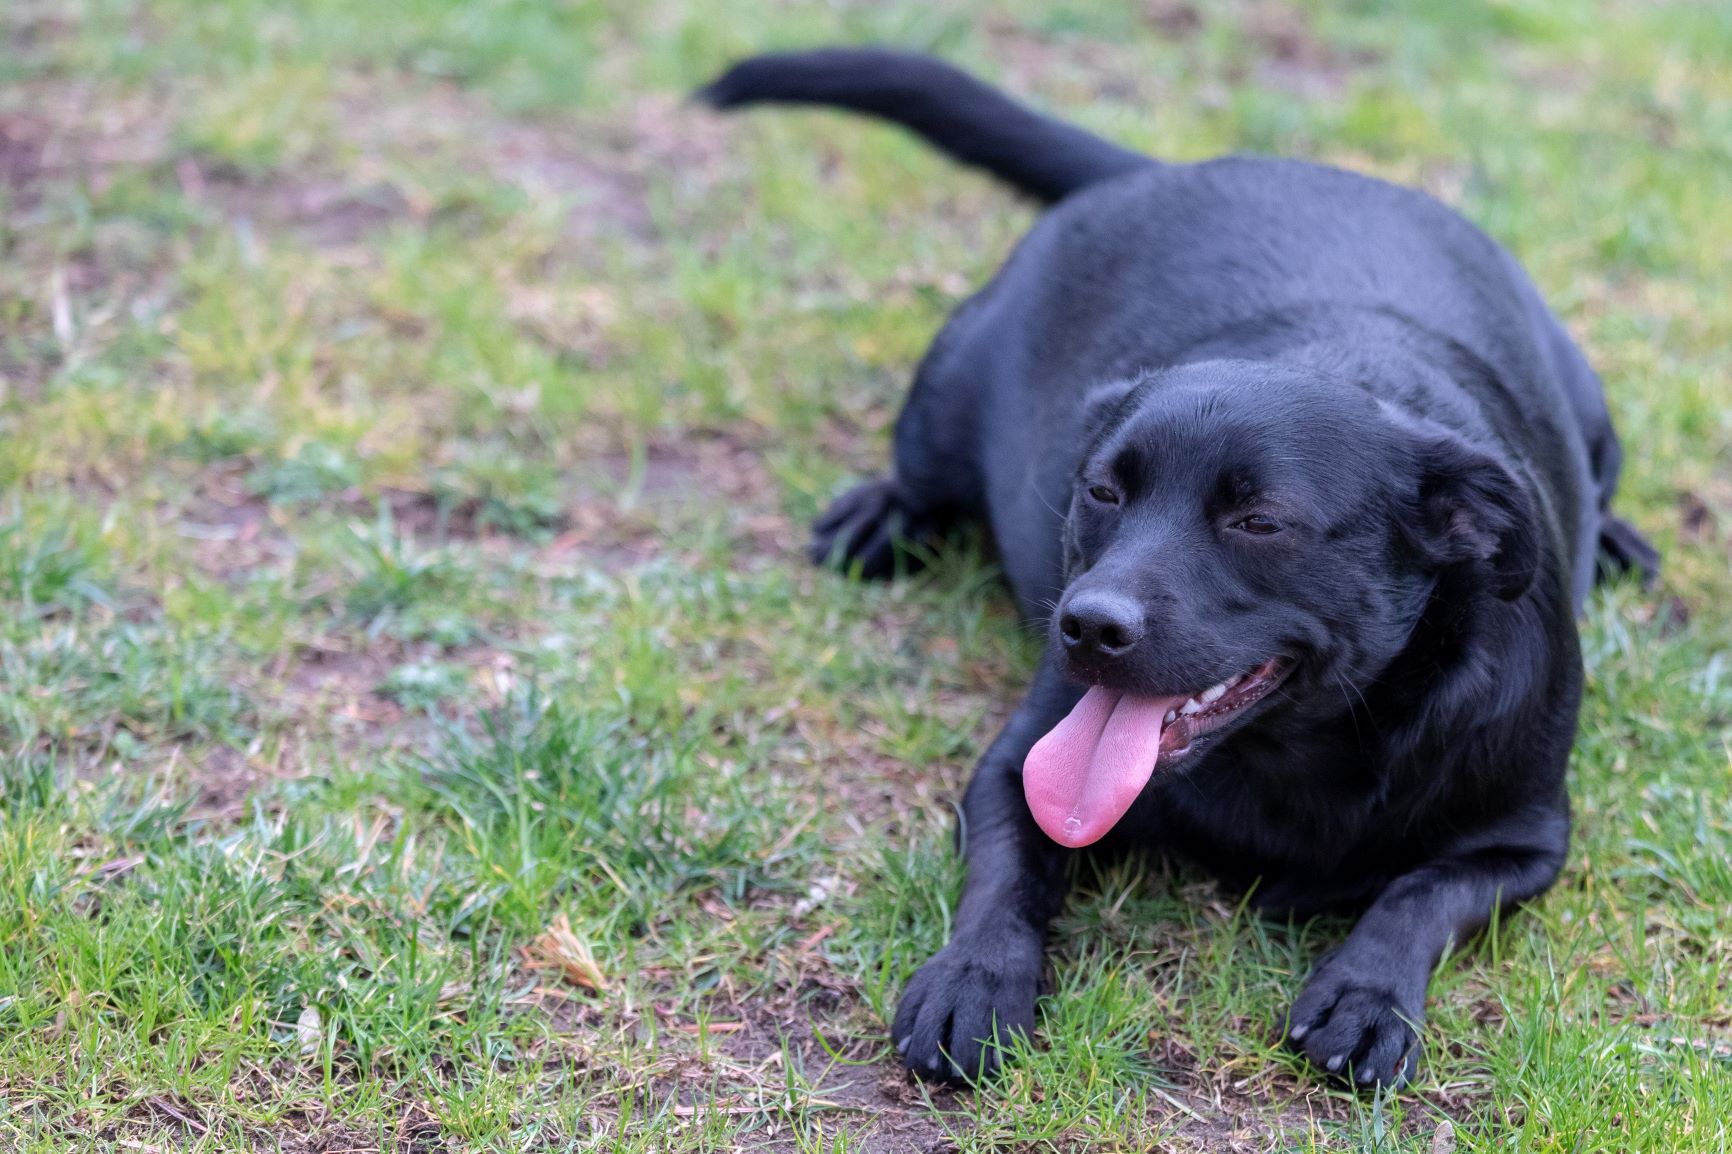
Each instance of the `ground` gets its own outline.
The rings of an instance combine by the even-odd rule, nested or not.
[[[1732,1142],[1732,263],[1732,9],[1700,1],[1428,0],[1419,3],[623,0],[7,0],[0,15],[0,627],[0,1147],[8,1151],[1081,1150],[1713,1151]],[[1058,931],[1040,1034],[989,1092],[945,1094],[909,1082],[891,1059],[883,1022],[910,972],[942,941],[960,877],[950,855],[954,804],[973,759],[1013,705],[1034,653],[977,543],[960,543],[919,579],[868,587],[806,566],[802,525],[839,486],[884,466],[888,427],[913,364],[945,315],[1005,257],[1033,209],[891,130],[811,111],[719,119],[682,95],[740,53],[832,41],[886,41],[939,51],[1122,142],[1184,160],[1240,149],[1305,156],[1420,185],[1463,210],[1518,253],[1601,369],[1630,457],[1621,505],[1666,554],[1664,584],[1597,593],[1584,623],[1589,686],[1573,773],[1577,835],[1557,889],[1439,968],[1419,1083],[1401,1095],[1346,1095],[1277,1048],[1275,1023],[1340,923],[1266,924],[1198,877],[1127,867],[1087,874]]]

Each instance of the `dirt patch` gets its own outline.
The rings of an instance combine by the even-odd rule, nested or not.
[[[1259,86],[1287,92],[1304,99],[1328,99],[1344,94],[1356,72],[1375,62],[1376,57],[1368,52],[1349,51],[1317,35],[1306,12],[1286,3],[1252,3],[1240,24],[1253,53],[1249,74]],[[1242,82],[1243,76],[1233,76],[1234,83]]]
[[[834,1110],[833,1117],[848,1122],[860,1149],[878,1154],[902,1151],[951,1151],[956,1148],[949,1135],[958,1122],[947,1124],[943,1115],[956,1107],[955,1095],[941,1087],[930,1090],[932,1107],[908,1074],[890,1061],[864,1062],[846,1046],[827,1054],[810,1029],[791,1033],[787,1023],[760,1014],[744,1022],[742,1031],[723,1035],[719,1049],[739,1067],[763,1078],[761,1086],[734,1088],[736,1098],[756,1093],[774,1101],[784,1095],[784,1064],[791,1059],[811,1087],[809,1106],[816,1114]],[[696,1097],[692,1103],[694,1110],[725,1104]]]
[[[0,117],[0,183],[14,190],[27,189],[39,179],[42,169],[43,142],[48,134],[46,127],[34,118],[16,114]]]
[[[657,1028],[670,1040],[653,1074],[639,1064],[630,1073],[653,1087],[656,1098],[673,1101],[673,1116],[684,1124],[701,1125],[709,1115],[753,1122],[740,1134],[741,1149],[775,1151],[806,1150],[792,1126],[802,1120],[817,1120],[827,1133],[848,1132],[851,1147],[879,1154],[919,1151],[947,1154],[957,1148],[949,1135],[964,1124],[954,1116],[959,1097],[945,1088],[922,1088],[894,1063],[873,1057],[882,1048],[877,1042],[859,1040],[845,1024],[797,1005],[798,989],[788,987],[770,999],[713,1006],[706,1042],[698,1023],[648,1008],[658,1017]]]
[[[335,145],[344,156],[341,166],[324,156],[298,169],[248,173],[194,154],[175,155],[170,134],[175,123],[173,94],[165,89],[119,94],[65,77],[51,77],[15,87],[0,106],[0,181],[15,208],[35,207],[55,182],[83,182],[100,195],[123,169],[146,169],[172,176],[190,201],[208,206],[224,219],[250,221],[259,231],[319,247],[350,247],[400,220],[427,221],[437,207],[415,175],[427,159],[444,159],[456,170],[481,174],[539,199],[566,202],[562,228],[569,239],[584,241],[623,235],[645,242],[658,236],[649,191],[653,178],[677,171],[684,189],[717,181],[727,156],[725,120],[695,114],[670,95],[646,97],[614,116],[572,115],[531,120],[501,116],[482,95],[446,83],[412,87],[359,82],[337,98]]]
[[[180,110],[196,92],[182,79],[125,89],[78,74],[47,55],[71,22],[47,6],[27,5],[0,14],[0,42],[42,65],[38,74],[0,90],[0,185],[13,209],[39,205],[56,182],[83,182],[101,194],[119,170],[144,168],[178,183],[191,200],[208,205],[224,218],[250,221],[259,229],[320,247],[352,246],[399,219],[425,220],[440,207],[434,197],[450,173],[477,175],[523,190],[533,199],[562,201],[565,236],[587,245],[603,237],[655,238],[659,231],[649,189],[677,173],[676,198],[702,195],[728,162],[727,121],[693,112],[676,93],[650,94],[608,114],[573,111],[528,118],[503,115],[485,94],[389,71],[346,75],[327,107],[332,134],[308,163],[267,173],[246,173],[173,146]]]
[[[218,745],[186,758],[186,773],[193,788],[193,798],[188,816],[195,820],[232,820],[240,818],[245,812],[247,799],[267,781],[281,778],[280,765],[268,766],[260,759],[249,757],[243,750]]]
[[[1718,519],[1713,508],[1695,491],[1682,491],[1677,496],[1676,502],[1680,521],[1680,539],[1690,544],[1698,545],[1715,540],[1718,536]]]
[[[1277,0],[1234,0],[1218,5],[1176,0],[1145,0],[1140,16],[1166,42],[1192,48],[1212,21],[1237,29],[1247,47],[1242,60],[1228,65],[1223,79],[1233,86],[1253,84],[1308,99],[1339,98],[1357,72],[1375,61],[1373,54],[1344,48],[1318,35],[1305,11]],[[1145,106],[1154,112],[1170,89],[1162,75],[1100,40],[1041,34],[1009,19],[990,19],[982,25],[1005,85],[1025,91],[1039,91],[1065,103],[1104,99]]]
[[[569,285],[537,280],[508,282],[504,287],[508,317],[527,335],[562,357],[576,358],[591,370],[601,370],[626,354],[609,334],[624,310],[611,290],[596,284]]]
[[[381,496],[391,508],[394,522],[403,531],[419,537],[443,540],[458,539],[477,540],[487,535],[489,529],[484,523],[484,502],[476,499],[444,500],[432,493],[386,489]]]
[[[173,122],[167,95],[159,90],[137,90],[119,94],[73,78],[55,77],[13,86],[0,106],[0,178],[15,191],[15,204],[29,208],[39,202],[47,184],[66,181],[85,182],[97,193],[104,192],[120,169],[156,166],[169,154],[169,129]]]
[[[490,135],[491,147],[483,153],[483,162],[494,178],[541,198],[552,197],[572,202],[565,219],[565,232],[579,239],[596,238],[617,227],[639,240],[653,238],[653,219],[642,185],[624,165],[620,154],[608,155],[597,150],[574,151],[571,142],[545,126],[519,121],[502,121]]]
[[[1663,637],[1679,631],[1704,607],[1675,593],[1689,585],[1691,574],[1700,567],[1711,571],[1732,561],[1732,473],[1717,471],[1673,493],[1677,548],[1661,560],[1661,588],[1672,594],[1647,599],[1633,610],[1639,620],[1659,623]]]
[[[950,1152],[957,1149],[956,1137],[973,1127],[973,1092],[920,1083],[875,1040],[861,1040],[838,1015],[847,1009],[815,1013],[799,1005],[797,988],[770,999],[717,1007],[708,1024],[711,1057],[685,1056],[655,1081],[661,1092],[682,1102],[682,1117],[699,1118],[706,1112],[770,1117],[791,1108],[834,1117],[862,1150],[886,1153],[906,1151]],[[1352,1106],[1278,1074],[1236,1081],[1231,1072],[1208,1072],[1193,1053],[1168,1044],[1164,1049],[1151,1039],[1151,1059],[1162,1073],[1146,1095],[1148,1115],[1138,1121],[1163,1131],[1162,1150],[1261,1153],[1282,1149],[1294,1136],[1316,1132],[1318,1124],[1348,1120]],[[698,1037],[698,1023],[666,1017],[658,1024],[665,1036]],[[770,1137],[754,1149],[797,1149],[793,1135]],[[790,1100],[787,1093],[790,1072],[807,1088],[804,1098]],[[1080,1138],[1056,1149],[1087,1149]],[[983,1093],[1020,1093],[1001,1089]]]
[[[187,200],[213,208],[226,219],[247,219],[266,231],[283,233],[318,246],[348,245],[411,212],[405,194],[381,179],[352,184],[333,173],[286,171],[254,175],[189,154],[176,155],[171,135],[176,122],[176,92],[161,88],[122,92],[72,77],[56,75],[17,86],[0,107],[0,184],[10,189],[14,208],[36,208],[56,184],[79,183],[101,196],[125,170],[144,170],[154,177],[176,179]]]
[[[1130,63],[1122,52],[1101,41],[1042,34],[1010,18],[996,17],[983,21],[982,28],[990,46],[988,54],[999,72],[998,81],[1011,91],[1026,94],[1040,93],[1055,103],[1078,104],[1101,100],[1155,107],[1166,90],[1160,75]]]
[[[1676,494],[1675,503],[1679,524],[1679,540],[1688,545],[1710,547],[1728,538],[1727,525],[1732,522],[1732,475],[1711,477],[1707,484],[1694,489],[1681,490]]]
[[[536,992],[560,1030],[571,1032],[584,1062],[600,1077],[653,1088],[655,1098],[677,1104],[674,1116],[695,1125],[708,1115],[754,1120],[742,1149],[800,1149],[786,1126],[803,1118],[821,1118],[827,1132],[846,1131],[860,1148],[872,1151],[952,1151],[977,1119],[992,1130],[983,1139],[1003,1138],[1014,1117],[994,1115],[991,1098],[977,1103],[972,1092],[922,1084],[909,1075],[882,1042],[882,1025],[869,1017],[855,983],[831,971],[819,948],[827,932],[798,917],[798,903],[788,910],[802,939],[778,948],[775,969],[781,976],[772,989],[735,990],[726,977],[705,1004],[704,1021],[647,1000],[640,1008],[612,1009],[586,992],[572,995],[544,988]],[[1200,1055],[1172,1037],[1151,1030],[1146,1059],[1156,1074],[1142,1087],[1144,1115],[1136,1123],[1162,1132],[1162,1150],[1267,1152],[1286,1148],[1299,1135],[1319,1135],[1321,1126],[1348,1123],[1356,1108],[1347,1098],[1280,1070],[1237,1061],[1244,1048]],[[610,1056],[611,1039],[641,1034],[652,1015],[661,1044],[654,1064]],[[1023,1069],[1013,1065],[1005,1076],[1011,1084],[983,1092],[1015,1101],[1042,1101],[1043,1087],[1019,1084]],[[1197,944],[1180,935],[1159,952],[1180,968]],[[1198,901],[1211,902],[1222,920],[1232,916],[1208,882],[1186,887]],[[1261,1024],[1241,1018],[1229,1024],[1229,1035],[1255,1040],[1267,1032]],[[1086,1142],[1060,1138],[1052,1149],[1084,1151]],[[1469,1103],[1432,1098],[1429,1104],[1468,1112]],[[656,981],[679,982],[679,975],[651,973]],[[1422,1118],[1407,1127],[1411,1134],[1431,1124]]]
[[[189,542],[188,555],[200,570],[231,585],[249,579],[269,566],[290,560],[294,546],[271,504],[246,487],[243,470],[224,467],[206,468],[195,493],[184,506],[161,509],[162,519],[173,523],[177,535]]]
[[[224,1119],[191,1102],[171,1095],[154,1095],[127,1109],[124,1120],[93,1126],[94,1137],[123,1149],[165,1154],[209,1142],[212,1136],[243,1143],[238,1149],[276,1151],[280,1154],[443,1154],[458,1149],[441,1136],[440,1129],[420,1105],[405,1102],[402,1121],[382,1142],[379,1129],[355,1129],[330,1121],[319,1108],[285,1110],[282,1122],[267,1130]],[[238,1095],[242,1100],[269,1101],[273,1095],[243,1087]],[[530,1150],[549,1149],[547,1145],[524,1147]],[[297,1079],[292,1072],[285,1077],[291,1082]]]
[[[373,518],[380,501],[387,503],[396,529],[425,542],[463,542],[490,553],[536,545],[542,574],[561,575],[575,562],[612,573],[658,560],[678,560],[671,543],[694,524],[721,521],[743,558],[794,558],[804,545],[804,530],[782,512],[782,486],[770,473],[749,429],[701,432],[682,437],[657,434],[637,451],[598,447],[558,478],[558,513],[544,520],[538,533],[522,534],[500,524],[505,514],[491,514],[484,498],[386,486],[376,491],[350,490],[338,495],[335,507],[358,518]],[[276,516],[266,502],[229,487],[225,499],[191,514],[203,523],[196,535],[220,537],[223,550],[241,550],[257,542],[268,557]],[[206,551],[217,571],[228,572],[238,552]]]
[[[298,777],[328,764],[333,742],[338,750],[373,759],[385,752],[426,754],[443,740],[443,722],[426,710],[406,707],[384,689],[391,674],[401,666],[428,659],[467,670],[461,701],[464,716],[479,715],[499,705],[516,680],[516,658],[486,645],[444,652],[429,644],[403,645],[385,636],[362,643],[364,647],[347,647],[345,639],[323,637],[305,641],[266,672],[258,691],[270,693],[278,736],[274,762],[262,768],[273,778]]]
[[[261,735],[243,747],[225,745],[180,747],[167,768],[180,774],[192,791],[191,817],[225,823],[246,816],[252,796],[274,784],[327,772],[333,749],[371,758],[385,751],[426,752],[440,740],[439,723],[428,714],[405,708],[380,691],[391,670],[411,658],[399,648],[382,641],[365,651],[346,650],[333,643],[306,644],[258,676],[245,678],[239,691],[255,700],[265,716]],[[442,660],[476,669],[478,709],[497,704],[497,693],[486,692],[487,672],[509,671],[510,656],[479,648]]]
[[[680,526],[708,518],[722,517],[742,564],[785,560],[798,554],[805,535],[781,510],[781,487],[766,469],[760,448],[742,436],[714,433],[683,438],[657,436],[638,453],[607,451],[591,456],[570,514],[569,527],[544,551],[545,564],[558,567],[574,561],[608,572],[628,569],[656,560],[678,560],[668,547]]]
[[[1205,25],[1203,15],[1197,5],[1186,0],[1145,0],[1143,10],[1145,18],[1164,39],[1171,41],[1187,41],[1195,37]]]
[[[76,247],[68,249],[66,230],[53,228],[68,211],[67,186],[81,185],[100,197],[122,172],[159,163],[167,148],[165,100],[159,92],[100,93],[93,84],[70,77],[50,77],[0,88],[0,209],[6,214],[7,263],[0,271],[0,300],[17,322],[0,352],[0,396],[9,391],[33,401],[56,370],[109,343],[120,330],[160,313],[168,300],[169,256],[154,236],[134,221],[99,219],[81,233]]]
[[[70,18],[56,7],[42,2],[30,3],[23,0],[14,0],[0,16],[0,42],[6,43],[21,56],[25,56],[42,46],[66,34],[71,28]]]
[[[275,504],[248,487],[248,470],[218,466],[205,469],[195,495],[183,505],[163,507],[163,519],[175,521],[177,535],[192,541],[191,556],[200,569],[229,583],[246,580],[268,566],[289,561],[296,550],[288,527],[305,506]],[[432,491],[385,486],[371,490],[354,485],[314,503],[363,523],[372,524],[384,503],[394,529],[426,545],[458,541],[489,543],[509,541],[511,534],[489,522],[483,500],[442,496]]]
[[[1376,56],[1368,51],[1346,49],[1318,35],[1306,10],[1282,0],[1229,0],[1225,3],[1203,5],[1185,0],[1145,0],[1143,11],[1146,22],[1167,42],[1187,44],[1195,40],[1212,20],[1236,29],[1250,50],[1248,63],[1229,68],[1227,80],[1237,86],[1253,80],[1257,85],[1308,99],[1335,98],[1345,91],[1356,72],[1376,62]]]
[[[332,176],[316,176],[279,171],[266,175],[249,174],[218,166],[207,170],[194,158],[186,157],[177,164],[177,177],[189,199],[208,204],[229,219],[250,221],[269,233],[285,235],[316,247],[341,247],[357,244],[379,230],[412,215],[412,205],[395,185],[382,181],[355,186]]]
[[[572,114],[529,119],[501,116],[483,95],[449,84],[431,84],[387,93],[356,88],[343,97],[339,119],[350,145],[367,157],[444,157],[540,200],[555,199],[566,203],[562,228],[568,239],[587,241],[622,235],[641,241],[655,240],[658,230],[649,194],[652,178],[678,172],[685,188],[717,181],[727,157],[727,130],[722,118],[696,115],[672,95],[643,97],[623,112],[609,116]]]
[[[324,715],[334,720],[357,723],[367,731],[401,722],[405,714],[401,707],[374,692],[397,662],[379,649],[363,650],[344,649],[334,644],[304,645],[285,681],[286,698],[297,715]]]
[[[778,489],[764,468],[759,448],[741,437],[719,434],[686,438],[657,437],[646,444],[640,454],[616,450],[602,454],[593,461],[594,472],[622,498],[656,505],[677,504],[704,498],[768,506]]]

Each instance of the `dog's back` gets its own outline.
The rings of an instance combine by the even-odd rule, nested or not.
[[[1516,262],[1477,227],[1424,193],[1361,175],[1295,160],[1249,156],[1170,166],[1038,113],[952,66],[924,55],[879,48],[833,48],[747,58],[700,91],[699,98],[722,110],[774,102],[842,108],[901,124],[965,164],[983,169],[1053,207],[995,279],[954,320],[921,374],[954,380],[933,403],[950,413],[977,406],[968,384],[984,365],[1015,356],[1036,361],[1036,371],[1020,374],[1037,386],[1070,389],[1152,365],[1196,358],[1202,345],[1247,317],[1288,313],[1300,327],[1319,302],[1386,312],[1427,329],[1485,368],[1470,377],[1494,384],[1467,402],[1422,412],[1477,440],[1509,440],[1506,450],[1535,470],[1570,558],[1572,598],[1579,607],[1601,558],[1605,572],[1654,571],[1658,556],[1608,509],[1622,459],[1597,379]],[[1049,408],[1039,397],[1028,397],[1003,419],[1003,436],[1028,435],[1028,416]],[[980,345],[1007,330],[1030,333],[1019,353]],[[973,492],[958,492],[958,503],[983,511],[991,478],[980,477]],[[1490,427],[1473,420],[1483,408]]]

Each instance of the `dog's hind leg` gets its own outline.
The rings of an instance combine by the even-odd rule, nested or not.
[[[974,446],[978,441],[979,400],[953,336],[955,317],[922,362],[895,429],[893,476],[863,483],[841,495],[814,521],[809,553],[813,561],[874,580],[920,569],[931,547],[958,521],[979,516],[981,507],[980,481]]]
[[[1658,577],[1660,557],[1657,551],[1632,524],[1611,512],[1623,463],[1623,453],[1607,405],[1603,383],[1564,327],[1546,307],[1536,291],[1529,291],[1529,300],[1543,345],[1579,425],[1587,455],[1593,489],[1593,508],[1584,509],[1582,567],[1577,570],[1576,596],[1578,612],[1589,585],[1614,580],[1632,572],[1638,575],[1644,588],[1650,587]],[[1588,538],[1594,541],[1593,551],[1588,553]]]
[[[1599,557],[1598,576],[1601,581],[1613,579],[1632,572],[1638,575],[1643,588],[1650,588],[1658,578],[1660,558],[1657,550],[1632,524],[1608,512],[1603,515],[1599,537]]]
[[[1570,400],[1578,416],[1589,455],[1599,519],[1593,577],[1597,584],[1635,573],[1645,589],[1651,587],[1659,576],[1660,554],[1632,524],[1611,511],[1623,463],[1623,453],[1611,421],[1600,380],[1563,329],[1548,314],[1548,327],[1555,359],[1561,364]],[[1587,591],[1578,587],[1578,597]]]
[[[886,579],[896,574],[899,562],[903,572],[911,572],[923,566],[924,547],[936,538],[943,524],[904,491],[896,477],[867,481],[841,495],[815,520],[808,554],[814,563],[856,573],[864,579]]]
[[[1590,451],[1598,491],[1599,523],[1595,577],[1598,582],[1612,581],[1632,572],[1638,576],[1643,588],[1650,588],[1657,580],[1660,564],[1659,553],[1634,525],[1613,513],[1611,507],[1622,465],[1622,452],[1607,418],[1599,429],[1590,429]]]

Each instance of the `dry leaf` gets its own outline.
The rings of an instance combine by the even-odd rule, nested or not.
[[[588,945],[576,936],[566,915],[562,913],[554,918],[547,930],[528,947],[527,953],[532,964],[540,967],[556,969],[571,983],[598,992],[606,991],[606,981]]]

